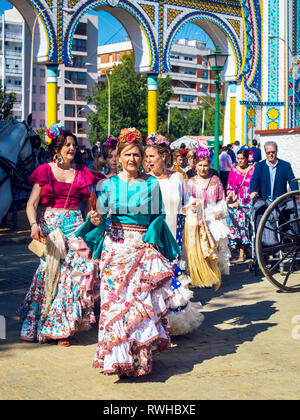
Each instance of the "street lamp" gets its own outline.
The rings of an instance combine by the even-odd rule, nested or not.
[[[215,110],[215,127],[214,132],[215,136],[214,145],[214,169],[219,173],[219,116],[220,112],[219,107],[221,86],[220,85],[220,73],[224,68],[227,59],[229,54],[221,52],[219,47],[217,45],[215,52],[211,54],[205,55],[208,59],[210,64],[211,70],[216,72],[215,84],[216,86]]]
[[[110,122],[111,124],[110,117],[110,113],[111,109],[110,108],[111,103],[110,92],[111,94],[110,80],[109,75],[111,75],[111,70],[107,71],[106,72],[106,77],[108,84],[108,137],[109,137],[111,133],[110,132]]]

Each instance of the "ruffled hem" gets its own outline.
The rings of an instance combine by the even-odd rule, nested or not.
[[[222,221],[216,220],[214,221],[208,221],[207,224],[210,231],[215,241],[218,242],[219,240],[226,239],[230,234],[230,230],[228,226],[224,223]]]
[[[179,310],[174,312],[170,311],[167,316],[171,329],[171,336],[174,336],[187,334],[200,327],[203,322],[205,318],[203,314],[199,311],[203,308],[200,302],[189,302],[183,309],[178,308]]]
[[[45,305],[44,279],[46,275],[45,270],[45,262],[42,260],[35,275],[29,291],[26,296],[24,301],[20,306],[17,311],[22,321],[21,339],[28,341],[34,341],[35,337],[39,342],[44,342],[49,339],[55,339],[67,338],[75,334],[76,331],[90,330],[92,324],[97,321],[93,312],[95,297],[91,289],[91,285],[94,285],[94,271],[87,261],[77,255],[74,251],[70,249],[67,256],[63,261],[61,269],[61,276],[56,294],[46,319],[43,313]]]
[[[190,302],[194,294],[189,288],[189,284],[191,284],[191,279],[189,276],[178,271],[179,266],[175,263],[174,268],[176,274],[177,272],[177,277],[173,278],[173,283],[175,280],[175,286],[174,295],[171,299],[169,312],[167,317],[171,328],[171,336],[187,334],[197,328],[202,324],[204,317],[200,311],[202,307],[201,302]]]
[[[127,313],[133,308],[136,303],[143,307],[144,313],[138,310],[138,314],[129,324],[122,323],[123,335],[113,342],[106,344],[106,348],[100,353],[100,359],[104,358],[109,353],[112,348],[123,344],[127,342],[129,337],[134,331],[138,329],[138,324],[144,321],[148,321],[153,319],[153,325],[156,319],[155,326],[151,325],[152,328],[157,328],[169,311],[169,301],[173,293],[163,289],[164,285],[158,284],[157,285],[156,289],[161,288],[157,291],[162,295],[157,300],[159,301],[157,305],[153,304],[152,306],[146,304],[136,297],[134,297],[132,301],[126,305],[126,307],[112,319],[105,324],[105,330],[111,329],[115,329],[115,324],[120,321],[124,320]],[[106,338],[104,336],[103,339],[98,342],[98,348],[102,347]],[[104,328],[104,325],[101,317],[99,320],[99,329]],[[104,304],[101,308],[100,312],[110,308]],[[166,324],[164,328],[166,332],[170,333],[170,327]],[[170,278],[165,278],[164,284],[168,282]],[[155,290],[153,287],[152,292]],[[163,304],[166,307],[162,307]]]
[[[116,374],[120,377],[121,375],[125,375],[129,377],[137,377],[149,374],[152,370],[152,357],[155,353],[163,351],[169,348],[170,344],[169,339],[162,339],[159,335],[153,337],[145,342],[140,343],[135,340],[130,340],[129,345],[129,353],[132,358],[134,358],[134,355],[131,349],[135,348],[135,353],[140,353],[142,350],[151,357],[146,357],[144,363],[137,368],[135,362],[114,362],[111,369],[104,369],[104,365],[104,361],[100,359],[95,359],[93,362],[93,368],[101,368],[105,370],[102,373],[109,375]]]
[[[221,274],[229,275],[230,273],[230,263],[231,253],[228,244],[229,242],[227,237],[226,239],[219,240],[217,249],[218,257],[218,264]]]
[[[93,366],[104,368],[104,373],[121,375],[138,376],[150,373],[152,366],[152,355],[155,350],[162,351],[168,347],[170,328],[166,317],[173,294],[171,287],[172,267],[168,260],[153,247],[147,247],[142,240],[142,232],[116,229],[108,232],[104,240],[103,250],[100,262],[101,292],[101,300],[98,344]],[[118,244],[122,237],[122,247]]]

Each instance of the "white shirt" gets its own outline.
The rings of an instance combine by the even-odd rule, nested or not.
[[[271,192],[270,190],[271,196],[271,197],[273,196],[273,192],[274,188],[275,179],[278,163],[278,159],[273,167],[271,165],[266,158],[266,163],[269,167],[270,180]]]

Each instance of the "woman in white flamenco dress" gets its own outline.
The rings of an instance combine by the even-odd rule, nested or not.
[[[182,221],[184,216],[181,214],[181,210],[184,193],[184,178],[182,174],[178,172],[174,172],[167,169],[168,158],[170,153],[167,139],[158,133],[150,133],[146,140],[145,160],[151,174],[157,178],[160,186],[165,212],[165,220],[182,251],[183,239],[183,232]],[[186,268],[186,262],[182,259],[182,252],[173,264],[173,268],[174,274],[172,278],[172,287],[174,291],[174,295],[170,303],[170,309],[168,314],[168,318],[171,328],[171,336],[187,334],[200,326],[204,319],[204,315],[199,311],[202,307],[201,302],[190,302],[193,297],[193,292],[188,288],[191,281],[190,277],[183,272]]]

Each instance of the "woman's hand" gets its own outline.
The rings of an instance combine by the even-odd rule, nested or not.
[[[92,210],[86,215],[89,216],[90,216],[91,223],[96,226],[98,226],[102,221],[102,217],[99,213],[94,210]]]
[[[227,203],[230,204],[235,203],[237,201],[236,198],[236,197],[233,191],[229,190],[227,192]]]
[[[214,216],[216,220],[220,220],[224,217],[222,217],[222,214],[219,210],[218,212],[216,212],[215,211]]]
[[[39,226],[35,223],[34,223],[31,228],[31,235],[30,235],[32,239],[34,239],[40,241],[42,234],[41,236],[41,232]]]
[[[157,245],[146,242],[145,243],[146,248],[153,248],[157,250],[159,253],[160,251],[160,250],[158,246]]]

